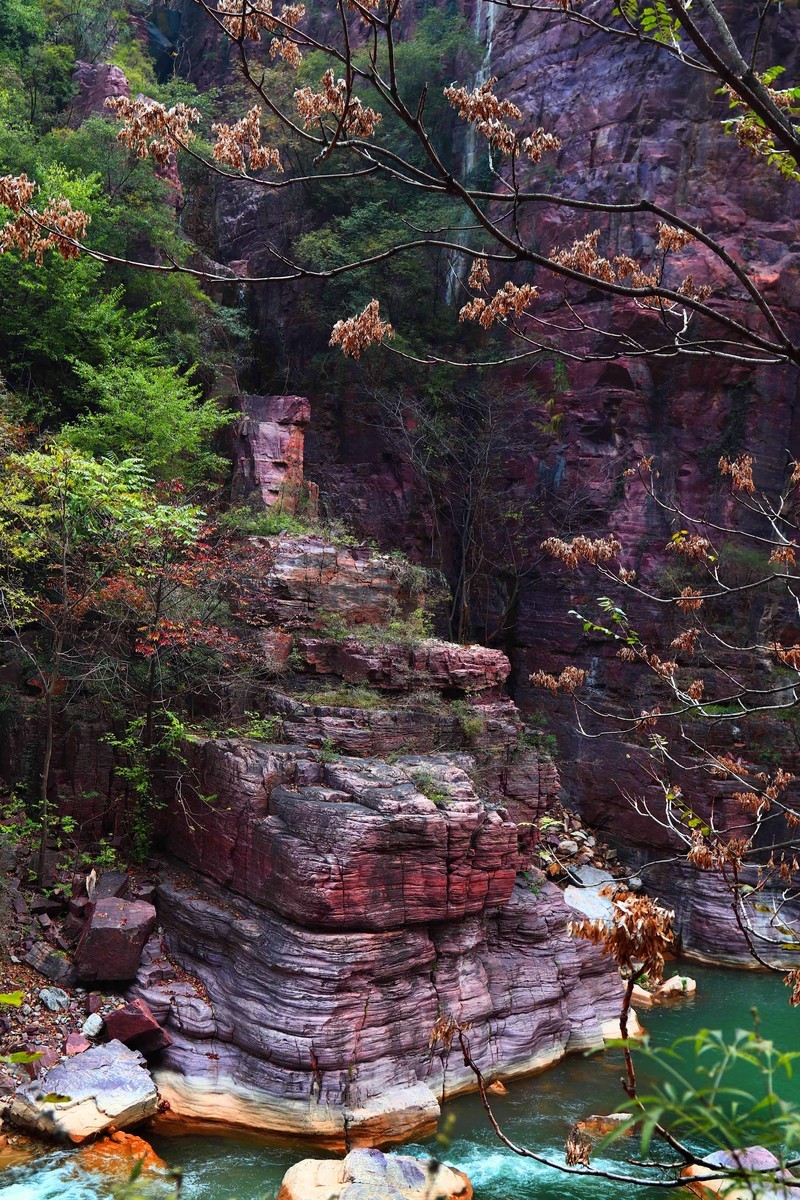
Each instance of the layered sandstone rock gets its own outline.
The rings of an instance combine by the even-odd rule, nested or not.
[[[197,765],[205,786],[216,789],[215,802],[188,795],[185,808],[173,816],[165,843],[172,853],[203,874],[301,924],[337,929],[387,929],[415,922],[447,920],[470,915],[505,902],[510,894],[518,864],[516,826],[478,798],[465,771],[451,762],[442,788],[456,788],[453,798],[437,804],[419,789],[441,772],[443,764],[422,757],[392,766],[377,759],[341,758],[325,764],[310,749],[210,740],[198,745]]]
[[[303,482],[303,451],[305,430],[310,418],[310,408],[307,399],[297,396],[265,396],[245,395],[240,397],[242,416],[236,430],[237,437],[234,452],[233,500],[257,500],[264,508],[279,503],[283,510],[294,513],[301,495]]]
[[[464,713],[454,712],[442,701],[426,708],[415,707],[413,693],[405,704],[392,706],[389,699],[375,708],[349,707],[345,704],[306,703],[302,692],[290,695],[272,693],[271,706],[280,716],[284,736],[293,741],[319,746],[326,744],[343,754],[374,756],[405,750],[426,751],[445,746],[493,749],[516,746],[520,730],[519,713],[509,699],[487,704],[473,705]]]
[[[310,535],[306,537],[283,536],[273,541],[276,551],[275,560],[263,591],[260,615],[264,622],[289,631],[301,630],[322,623],[332,615],[354,627],[365,624],[387,625],[390,620],[408,613],[419,602],[410,593],[397,560],[388,555],[377,555],[367,547],[332,543],[321,537]]]
[[[411,689],[432,688],[456,695],[467,693],[497,692],[506,683],[510,670],[510,662],[502,651],[478,645],[466,646],[429,639],[415,645],[404,645],[388,640],[377,645],[367,645],[359,641],[357,634],[339,641],[317,637],[298,638],[298,650],[309,674],[335,675],[353,684],[366,683],[372,687],[403,692]]]
[[[800,902],[791,895],[787,898],[785,888],[779,880],[762,891],[745,894],[739,901],[739,923],[734,915],[730,885],[716,872],[700,871],[687,862],[647,865],[651,855],[640,851],[634,860],[643,863],[642,876],[648,891],[675,912],[674,926],[683,955],[695,960],[759,970],[760,965],[753,954],[753,949],[769,963],[794,968],[800,967],[800,953],[787,938],[786,930],[800,928]],[[759,885],[758,869],[753,866],[742,869],[740,880],[745,887]]]
[[[175,997],[175,979],[141,983],[136,989],[166,1022],[174,1043],[161,1057],[155,1078],[175,1117],[305,1135],[333,1146],[391,1143],[429,1132],[438,1120],[438,1096],[475,1086],[459,1055],[428,1044],[432,1028],[442,1012],[469,1023],[471,1051],[482,1070],[506,1077],[542,1068],[569,1051],[602,1044],[602,1024],[619,1005],[620,983],[595,948],[567,936],[568,911],[557,888],[544,882],[536,894],[521,885],[497,912],[372,932],[335,932],[304,928],[263,908],[208,887],[203,892],[175,881],[162,884],[158,898],[170,957],[202,984],[202,995]]]
[[[72,121],[77,125],[92,116],[108,116],[105,106],[106,99],[122,96],[127,98],[130,94],[127,77],[120,67],[107,63],[93,63],[78,61],[73,72],[73,83],[76,89],[76,94],[72,103]]]

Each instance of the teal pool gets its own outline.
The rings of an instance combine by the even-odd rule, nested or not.
[[[496,1113],[509,1136],[543,1154],[560,1155],[569,1126],[587,1115],[625,1108],[625,1097],[620,1086],[621,1064],[619,1053],[611,1052],[586,1058],[575,1057],[538,1076],[511,1086],[507,1096],[493,1100]],[[622,1185],[566,1176],[515,1156],[496,1140],[477,1097],[464,1097],[449,1106],[455,1118],[452,1143],[445,1157],[471,1177],[477,1200],[620,1200],[631,1190]],[[764,1033],[785,1049],[797,1048],[800,1011],[788,1008],[788,991],[776,976],[692,966],[688,972],[698,980],[698,997],[641,1014],[654,1042],[665,1044],[702,1027],[732,1030],[751,1026],[750,1008],[757,1005]],[[156,1150],[170,1165],[183,1171],[182,1200],[274,1200],[284,1172],[294,1162],[310,1153],[301,1145],[287,1149],[228,1138],[151,1138]],[[0,1176],[0,1200],[113,1200],[114,1182],[80,1170],[74,1155],[57,1150],[24,1167],[10,1168]],[[435,1143],[408,1147],[406,1151],[423,1157],[438,1149]],[[653,1200],[662,1190],[635,1193],[644,1200]],[[791,1086],[800,1102],[800,1080]]]

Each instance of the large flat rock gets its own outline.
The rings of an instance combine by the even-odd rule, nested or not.
[[[156,1088],[140,1054],[117,1041],[111,1041],[104,1045],[91,1048],[54,1066],[39,1079],[19,1089],[12,1099],[7,1114],[11,1123],[36,1135],[80,1143],[114,1128],[123,1129],[137,1124],[155,1113],[159,1102]],[[47,1100],[50,1095],[67,1098],[60,1102]]]
[[[395,930],[421,922],[454,920],[500,906],[510,898],[519,861],[517,827],[498,809],[479,798],[465,769],[469,757],[437,755],[404,759],[392,765],[377,759],[340,758],[326,764],[312,759],[312,751],[247,742],[195,740],[191,759],[206,793],[215,797],[211,803],[186,791],[184,806],[174,813],[165,837],[169,852],[198,872],[302,925],[331,930]]]

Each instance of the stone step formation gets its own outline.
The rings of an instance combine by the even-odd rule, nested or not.
[[[381,641],[379,632],[409,603],[386,555],[279,536],[267,610],[295,635],[295,666],[269,697],[287,742],[197,734],[187,747],[188,767],[180,804],[171,807],[162,840],[170,859],[156,896],[163,937],[147,952],[132,992],[148,1003],[173,1040],[154,1065],[159,1092],[170,1106],[163,1120],[210,1123],[305,1135],[334,1148],[390,1144],[433,1132],[443,1096],[476,1086],[457,1049],[435,1041],[434,1028],[443,1017],[467,1027],[472,1055],[489,1078],[505,1078],[539,1069],[572,1051],[603,1044],[602,1025],[619,1011],[620,978],[596,948],[568,936],[569,911],[560,889],[529,866],[529,829],[557,798],[559,781],[552,765],[519,742],[522,722],[504,687],[510,664],[500,651],[423,639],[411,646]],[[317,627],[332,611],[349,622],[353,636],[326,639]],[[369,706],[347,705],[347,689],[370,689]],[[464,734],[464,710],[480,719]]]
[[[188,736],[178,770],[168,771],[149,880],[102,873],[53,920],[53,931],[75,950],[64,955],[45,935],[28,950],[28,964],[64,986],[127,987],[127,994],[71,1031],[73,1072],[105,1039],[146,1055],[162,1101],[159,1120],[305,1136],[334,1148],[387,1145],[434,1132],[443,1097],[477,1086],[457,1046],[462,1029],[476,1063],[491,1081],[539,1070],[572,1051],[603,1045],[603,1026],[618,1012],[621,986],[617,972],[596,947],[570,938],[564,893],[531,864],[537,822],[558,800],[559,778],[552,763],[523,740],[521,715],[505,690],[511,664],[500,650],[451,644],[422,634],[413,621],[422,599],[407,563],[369,547],[310,534],[271,536],[272,561],[250,650],[256,664],[268,663],[275,680],[263,696],[254,733],[200,729]],[[250,396],[240,439],[260,439],[241,459],[242,489],[260,481],[259,502],[280,504],[283,488],[265,465],[267,450],[291,441],[293,483],[302,478],[303,404],[258,403]],[[58,779],[63,803],[90,830],[98,798],[114,792],[113,763],[103,751],[102,732],[86,726],[60,748]],[[271,413],[279,418],[274,436],[264,429]]]

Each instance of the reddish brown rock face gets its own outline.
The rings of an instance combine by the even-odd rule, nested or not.
[[[390,620],[407,615],[419,603],[409,592],[397,563],[390,555],[376,555],[366,546],[335,545],[318,536],[299,537],[282,536],[269,540],[275,550],[275,560],[267,580],[261,608],[254,614],[266,623],[287,631],[307,630],[333,617],[355,629],[360,625],[386,625]]]
[[[206,787],[218,789],[211,805],[190,799],[185,815],[174,812],[166,842],[169,851],[201,873],[302,925],[330,929],[383,930],[421,922],[459,919],[506,903],[511,893],[518,864],[516,827],[479,800],[466,773],[448,756],[399,760],[395,767],[377,760],[341,758],[328,766],[300,756],[303,751],[261,747],[255,742],[208,741],[197,745],[195,762]],[[434,780],[442,798],[437,805],[419,789]]]
[[[143,1000],[137,998],[130,1003],[107,1014],[104,1019],[105,1029],[110,1040],[117,1040],[145,1055],[154,1053],[165,1048],[171,1044],[171,1039],[168,1033],[159,1025],[148,1006]]]
[[[288,513],[295,512],[301,493],[303,481],[303,457],[305,429],[310,419],[310,408],[307,399],[296,396],[262,396],[244,395],[240,400],[243,416],[237,427],[237,439],[234,454],[234,477],[231,497],[236,500],[256,498],[266,508],[278,503]]]
[[[132,979],[136,974],[144,945],[155,925],[156,911],[153,905],[140,901],[128,901],[114,897],[98,900],[78,943],[75,954],[75,962],[79,978],[84,981],[119,981]]]
[[[73,74],[73,82],[77,90],[72,106],[72,120],[76,126],[92,115],[108,115],[105,106],[105,100],[120,96],[129,97],[130,91],[126,75],[120,67],[107,63],[99,63],[77,62]]]
[[[377,646],[365,645],[355,636],[338,641],[316,637],[298,638],[298,650],[309,673],[338,676],[353,684],[366,683],[373,687],[396,691],[425,688],[445,690],[452,694],[492,691],[496,692],[503,688],[510,671],[510,662],[503,652],[479,645],[466,646],[427,640],[416,646],[406,646],[389,641]]]

